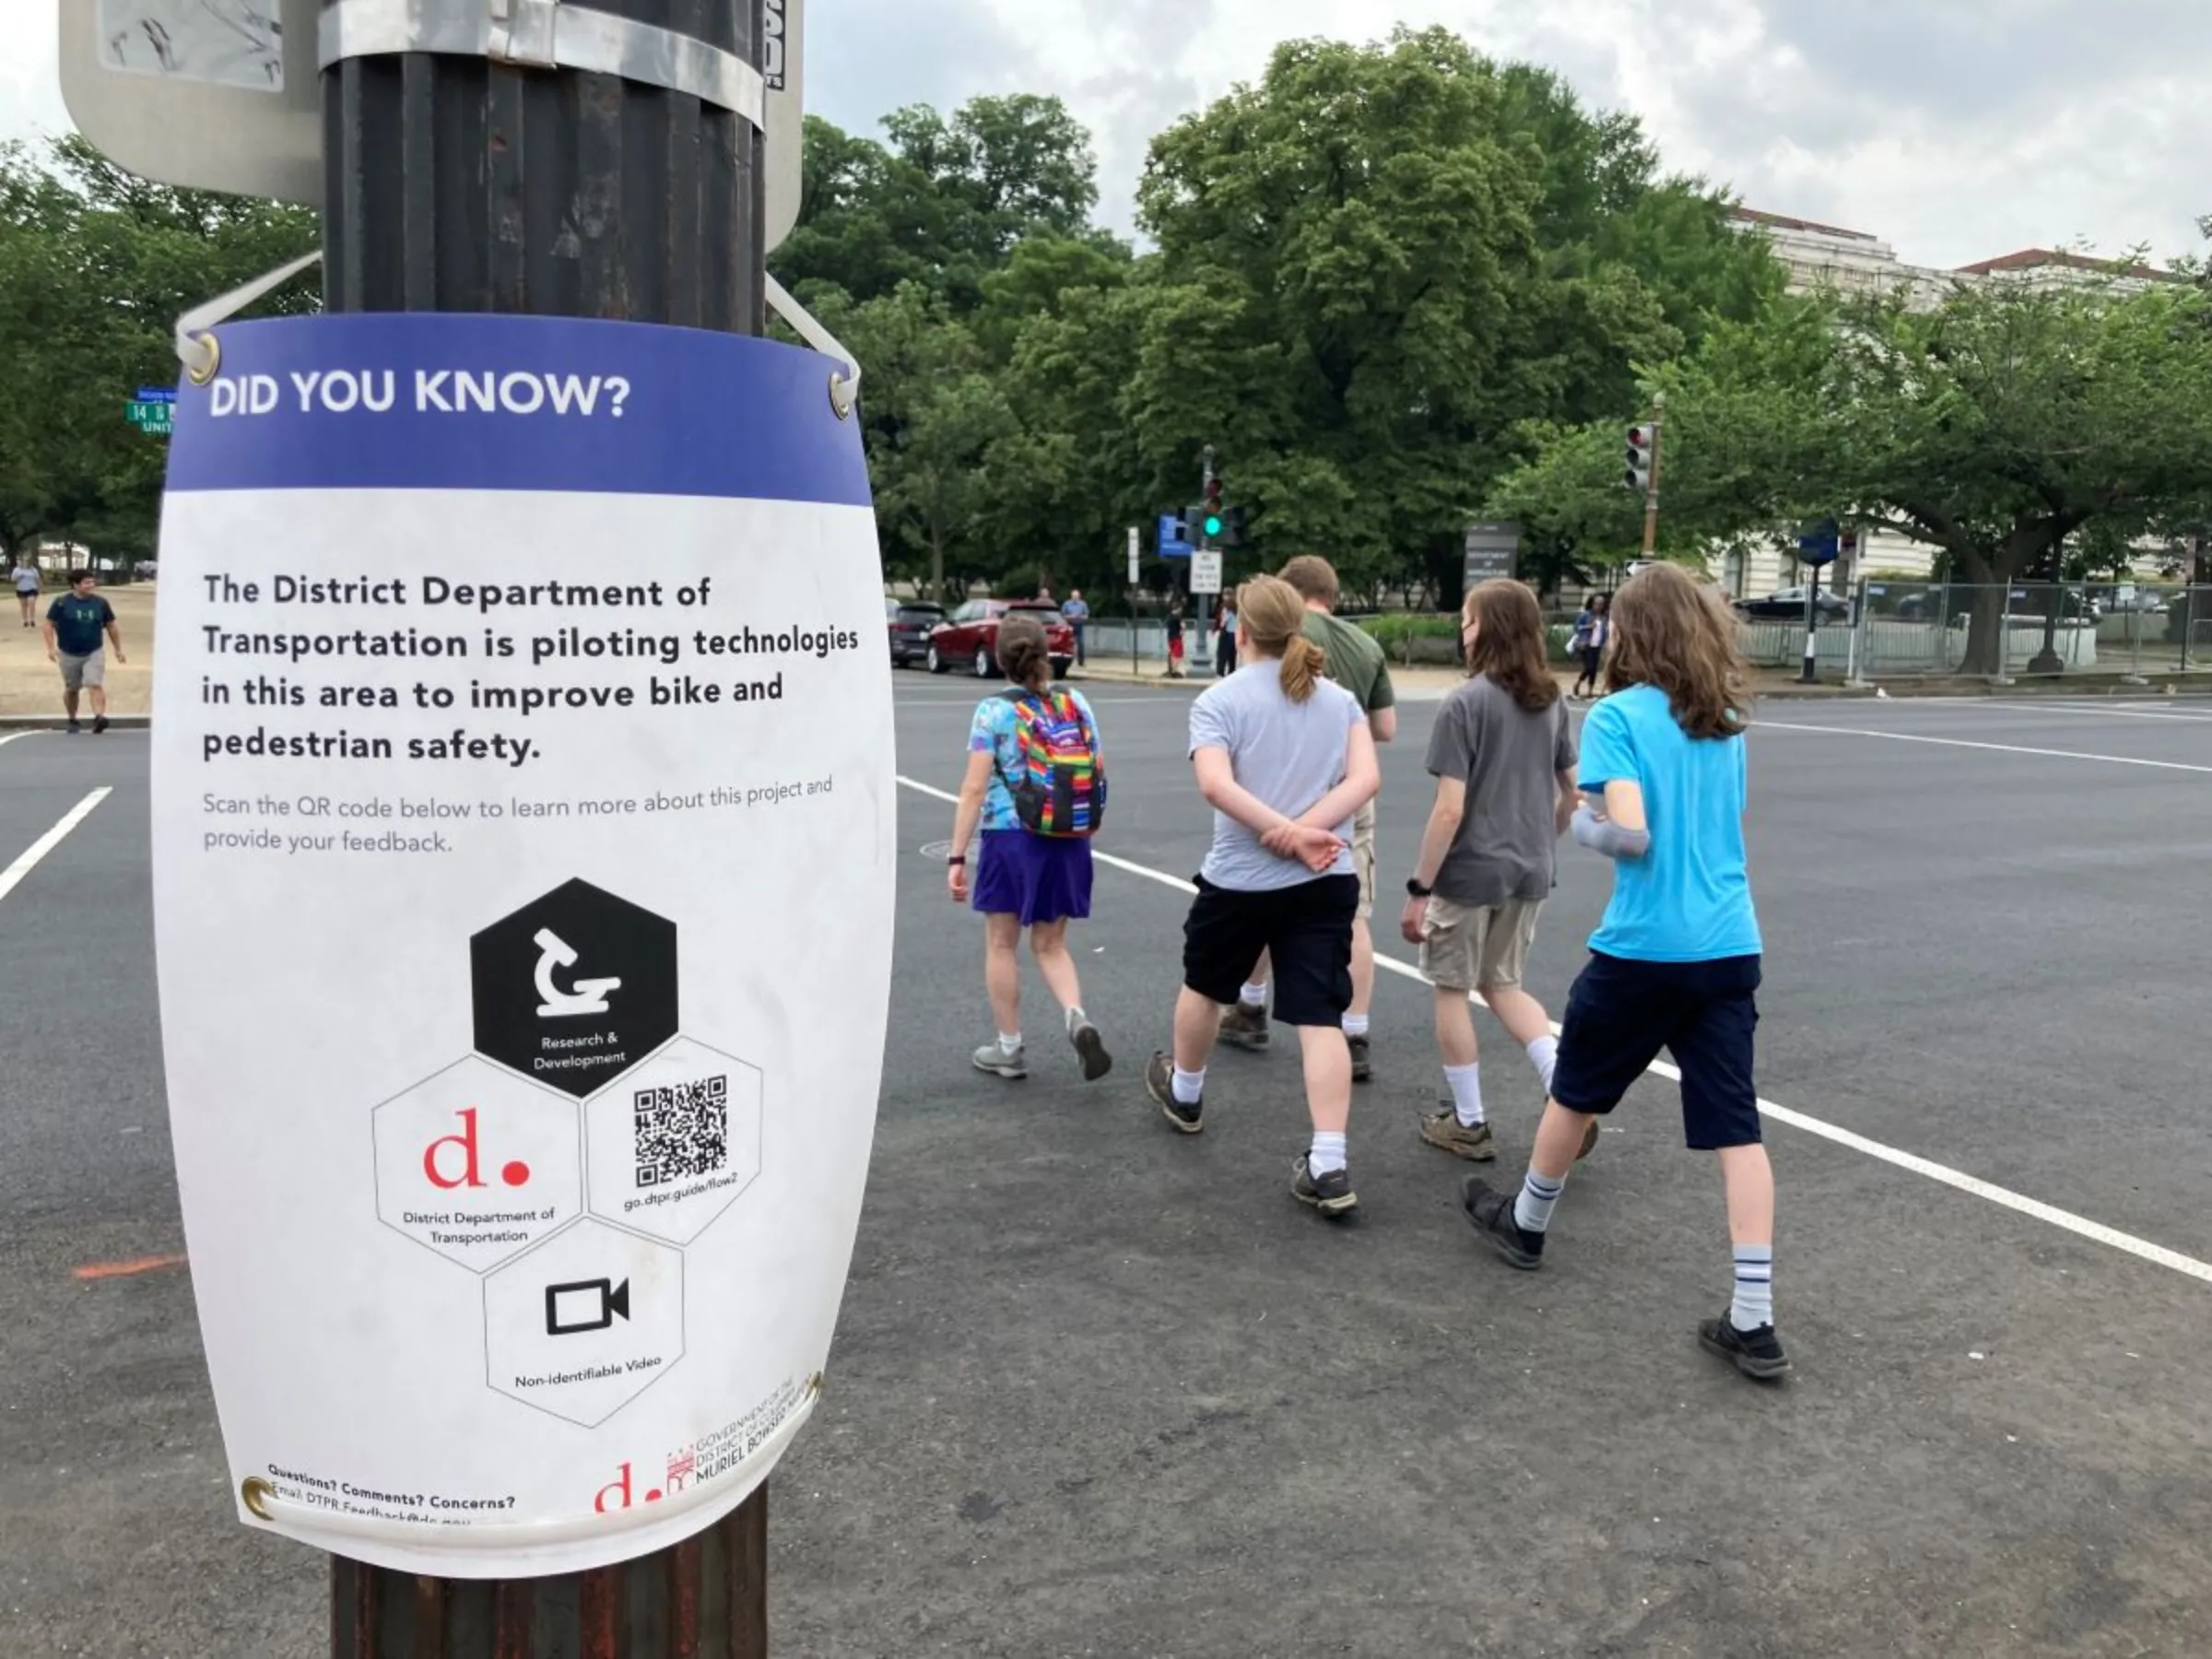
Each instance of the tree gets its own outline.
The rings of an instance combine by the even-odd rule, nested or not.
[[[127,558],[151,552],[165,455],[164,446],[127,425],[122,405],[140,383],[170,384],[178,375],[171,337],[174,318],[189,306],[299,255],[316,242],[313,214],[269,203],[173,189],[125,174],[75,136],[55,141],[41,158],[19,145],[0,146],[0,381],[9,391],[0,402],[0,549],[11,553],[47,535],[80,542]],[[295,283],[263,303],[277,313],[313,306],[313,290]]]

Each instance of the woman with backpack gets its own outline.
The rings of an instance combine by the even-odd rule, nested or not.
[[[1214,811],[1213,836],[1184,929],[1183,985],[1174,1008],[1172,1051],[1154,1053],[1146,1071],[1147,1091],[1172,1128],[1191,1135],[1202,1131],[1205,1073],[1226,1006],[1235,1004],[1256,959],[1270,954],[1275,989],[1273,1018],[1298,1030],[1312,1135],[1309,1149],[1294,1165],[1292,1195],[1327,1216],[1342,1215],[1357,1205],[1346,1162],[1353,1067],[1342,1018],[1350,1005],[1353,928],[1361,897],[1352,855],[1353,820],[1380,785],[1379,769],[1367,717],[1351,693],[1324,677],[1325,653],[1305,634],[1306,601],[1277,576],[1259,576],[1245,583],[1236,596],[1241,668],[1197,697],[1189,717],[1189,746],[1199,791]]]
[[[974,713],[947,866],[947,889],[954,901],[968,901],[984,917],[986,987],[998,1034],[971,1055],[978,1071],[1016,1080],[1028,1076],[1019,1014],[1019,942],[1026,927],[1032,957],[1063,1012],[1065,1030],[1088,1082],[1105,1077],[1112,1065],[1100,1034],[1083,1011],[1077,969],[1066,944],[1067,923],[1088,917],[1093,864],[1088,839],[1101,819],[1107,792],[1094,714],[1080,692],[1054,683],[1044,626],[1029,616],[1009,615],[999,625],[996,654],[1010,683],[1007,689],[982,700]],[[980,824],[981,838],[971,881],[967,854]]]
[[[1598,594],[1589,596],[1574,622],[1570,642],[1571,654],[1580,663],[1580,672],[1569,697],[1594,696],[1604,653],[1611,633],[1608,594]]]

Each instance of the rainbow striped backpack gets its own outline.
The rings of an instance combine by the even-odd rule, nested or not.
[[[1107,781],[1093,724],[1065,689],[1040,693],[1017,689],[1001,693],[1016,708],[1016,771],[1004,779],[1022,826],[1031,833],[1059,838],[1087,838],[1095,834],[1102,823],[1107,797]]]

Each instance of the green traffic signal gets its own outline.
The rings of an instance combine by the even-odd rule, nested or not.
[[[1203,534],[1208,538],[1221,536],[1225,526],[1222,515],[1218,512],[1209,512],[1202,520]]]

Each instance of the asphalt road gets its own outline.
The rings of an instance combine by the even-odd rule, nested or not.
[[[773,1482],[776,1651],[808,1655],[1699,1654],[2195,1654],[2212,1651],[2212,1382],[2206,1378],[2212,1145],[2202,1079],[2200,817],[2212,775],[2212,704],[1953,701],[1773,705],[1752,742],[1754,880],[1769,945],[1759,1069],[1780,1185],[1777,1317],[1799,1368],[1786,1389],[1756,1389],[1697,1350],[1691,1330],[1725,1301],[1729,1255],[1712,1160],[1682,1151],[1671,1085],[1647,1080],[1567,1190],[1543,1273],[1513,1276],[1481,1252],[1453,1207],[1457,1164],[1416,1141],[1412,1120],[1437,1090],[1424,986],[1386,973],[1374,1010],[1378,1080],[1359,1094],[1351,1134],[1361,1218],[1325,1224],[1286,1194],[1302,1121],[1293,1057],[1222,1055],[1209,1079],[1207,1133],[1174,1136],[1143,1100],[1138,1066],[1166,1035],[1184,895],[1206,828],[1180,752],[1184,691],[1101,688],[1116,794],[1101,850],[1153,874],[1105,868],[1077,955],[1120,1065],[1088,1088],[1038,1012],[1026,1085],[978,1077],[965,1056],[988,1032],[976,930],[919,848],[946,836],[972,686],[900,676],[902,879],[888,1078],[868,1203],[824,1404]],[[13,859],[97,785],[114,791],[0,903],[0,1238],[8,1386],[0,1455],[0,1653],[303,1659],[323,1650],[319,1560],[234,1525],[182,1269],[80,1280],[76,1269],[181,1251],[160,1093],[147,913],[143,735],[0,746],[0,859]],[[1530,986],[1557,1010],[1606,890],[1603,863],[1571,852],[1539,937]],[[1403,878],[1429,793],[1418,761],[1433,709],[1408,705],[1381,806],[1384,887]],[[1540,1103],[1525,1064],[1491,1041],[1485,1079],[1511,1176]]]

